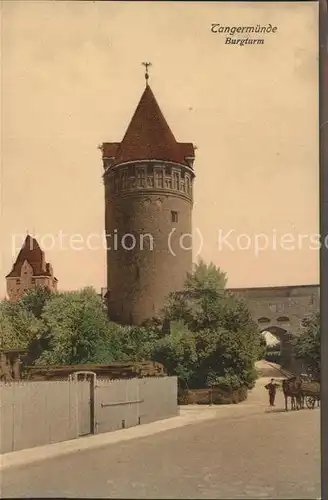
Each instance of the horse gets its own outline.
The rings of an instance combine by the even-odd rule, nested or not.
[[[299,410],[304,408],[304,396],[302,392],[302,381],[300,377],[295,376],[291,378],[283,380],[282,385],[282,389],[284,394],[285,400],[285,410],[288,411],[288,397],[292,398],[291,399],[291,410]]]

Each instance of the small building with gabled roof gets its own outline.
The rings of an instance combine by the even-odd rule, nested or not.
[[[29,290],[39,286],[48,288],[51,291],[56,291],[57,287],[58,281],[54,274],[51,264],[46,262],[44,252],[40,247],[36,239],[27,235],[10,272],[6,277],[7,289],[7,294],[10,301],[15,301],[20,300],[25,293]]]

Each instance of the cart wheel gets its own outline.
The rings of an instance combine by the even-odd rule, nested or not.
[[[306,398],[306,405],[308,409],[314,409],[315,404],[316,400],[314,397],[308,396]]]

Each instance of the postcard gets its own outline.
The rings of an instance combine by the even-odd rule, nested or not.
[[[1,178],[2,271],[0,283],[1,348],[0,353],[2,489],[3,497],[148,498],[319,498],[321,494],[321,382],[320,251],[328,245],[320,227],[320,168],[326,119],[321,102],[319,63],[326,43],[320,42],[319,3],[315,1],[282,2],[76,1],[44,2],[2,1],[1,6],[2,173]]]

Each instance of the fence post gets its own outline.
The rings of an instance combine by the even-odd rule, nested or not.
[[[96,373],[92,374],[90,384],[91,382],[90,393],[90,410],[91,430],[91,434],[95,434],[96,432],[96,428],[95,407],[95,398],[96,378]]]

